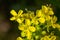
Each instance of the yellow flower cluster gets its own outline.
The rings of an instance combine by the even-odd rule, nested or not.
[[[14,16],[10,18],[11,21],[15,21],[19,23],[19,25],[18,28],[21,32],[20,34],[21,34],[21,36],[17,38],[17,40],[24,40],[25,39],[25,40],[35,40],[34,38],[36,38],[36,40],[38,40],[39,39],[40,34],[37,34],[40,33],[40,29],[42,29],[43,30],[44,28],[47,28],[48,31],[49,31],[49,27],[56,28],[60,29],[60,25],[55,22],[57,21],[57,17],[56,16],[54,16],[54,12],[53,12],[52,8],[50,8],[49,6],[46,6],[44,5],[42,6],[42,9],[39,10],[36,10],[36,13],[33,12],[33,11],[28,11],[25,13],[23,12],[23,10],[19,10],[18,13],[15,10],[12,10],[10,12]],[[55,40],[56,38],[55,36],[51,36],[50,38],[49,36],[45,36],[41,38],[41,40]],[[41,32],[44,35],[46,34],[46,31],[43,31]],[[44,27],[41,26],[41,25],[44,25]],[[34,37],[33,35],[35,35]],[[38,35],[37,37],[36,35]],[[36,33],[34,34],[34,33]],[[37,27],[36,27],[37,26]],[[41,27],[42,27],[42,28]],[[38,29],[39,29],[39,30]]]
[[[49,36],[45,36],[40,39],[41,40],[56,40],[56,36],[52,36],[48,35]]]

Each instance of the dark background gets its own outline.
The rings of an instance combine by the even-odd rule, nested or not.
[[[16,11],[20,9],[26,10],[24,9],[26,8],[30,10],[33,10],[40,9],[42,5],[47,5],[48,4],[49,5],[50,3],[55,13],[59,18],[60,16],[59,17],[60,11],[60,0],[0,0],[0,10],[2,13],[3,11],[5,15],[8,14],[9,16],[9,12],[11,9],[15,9]]]
[[[53,9],[53,10],[55,14],[58,17],[58,21],[57,22],[60,23],[60,0],[0,0],[0,15],[4,15],[4,16],[2,16],[5,20],[9,20],[10,25],[11,24],[10,30],[8,31],[8,33],[4,39],[4,40],[6,39],[6,40],[15,40],[15,39],[18,35],[17,34],[20,34],[18,33],[17,27],[16,27],[17,25],[14,22],[10,22],[9,18],[11,17],[10,11],[13,9],[15,10],[18,11],[19,9],[25,10],[26,7],[28,10],[32,10],[35,11],[36,9],[40,9],[42,5],[47,5],[48,4],[48,5],[50,4]],[[60,33],[57,33],[60,36],[59,34],[60,34]],[[12,25],[12,24],[14,24]],[[13,27],[12,26],[13,26]]]

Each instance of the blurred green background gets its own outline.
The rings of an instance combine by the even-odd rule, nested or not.
[[[15,22],[11,22],[9,19],[11,17],[10,10],[14,9],[14,10],[18,11],[19,9],[25,10],[27,8],[28,10],[31,10],[34,11],[41,8],[42,5],[47,5],[48,4],[48,5],[51,5],[51,7],[53,8],[53,11],[54,11],[55,15],[58,17],[58,20],[57,23],[59,23],[60,24],[60,0],[0,0],[0,22],[2,18],[2,23],[4,23],[6,21],[9,23],[8,25],[9,25],[9,28],[7,28],[9,30],[5,32],[3,31],[3,32],[0,32],[0,34],[1,36],[0,37],[1,40],[15,40],[17,36],[19,35],[18,29],[17,29],[17,26],[18,24],[15,23]],[[60,37],[60,32],[56,31],[56,35],[58,35]],[[5,26],[3,27],[4,28]],[[60,40],[59,38],[58,39]],[[3,35],[4,34],[4,36]],[[4,24],[3,24],[4,25]],[[1,29],[1,28],[0,28]],[[18,34],[18,35],[17,35]]]

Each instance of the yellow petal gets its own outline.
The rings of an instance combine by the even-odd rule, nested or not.
[[[25,28],[24,26],[18,26],[18,29],[23,31]]]
[[[48,14],[50,15],[54,15],[54,13],[52,9],[52,8],[49,7],[49,11]]]
[[[48,15],[46,15],[46,20],[49,21],[50,21],[51,17]]]
[[[36,19],[35,24],[36,25],[40,24],[39,23]]]
[[[49,15],[53,15],[55,13],[52,11],[53,10],[49,11]]]
[[[31,24],[30,19],[26,19],[25,22],[26,25],[30,25]]]
[[[35,15],[34,16],[34,12],[32,12],[29,14],[27,15],[30,16],[31,20]]]
[[[23,12],[23,10],[19,10],[18,14],[18,18]]]
[[[17,18],[13,17],[9,19],[12,21],[16,19]]]
[[[50,39],[49,36],[45,36],[44,39],[45,40],[49,40]]]
[[[58,26],[56,24],[52,24],[52,27],[55,28]]]
[[[57,27],[56,28],[60,29],[60,24],[56,24]]]
[[[55,15],[52,19],[54,24],[55,22],[56,24],[57,18]]]
[[[20,37],[19,37],[15,40],[24,40]]]
[[[49,12],[48,11],[48,7],[46,6],[42,6],[42,11],[45,13]]]
[[[16,21],[19,23],[22,23],[22,20],[18,18]]]
[[[15,10],[12,10],[10,11],[11,15],[16,16],[17,16],[17,14]]]

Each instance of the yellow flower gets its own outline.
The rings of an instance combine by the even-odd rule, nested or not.
[[[42,11],[41,10],[37,10],[36,13],[36,14],[37,17],[41,17],[42,15]]]
[[[24,40],[20,37],[19,37],[15,40]]]
[[[53,29],[54,28],[56,28],[60,29],[60,25],[58,24],[52,24]]]
[[[45,16],[47,21],[50,21],[51,19],[52,18],[48,15]]]
[[[54,28],[60,29],[60,25],[55,22],[57,21],[57,17],[56,16],[54,16],[54,13],[53,11],[52,8],[48,7],[44,5],[42,6],[42,9],[39,10],[36,10],[36,16],[35,13],[33,11],[29,11],[27,10],[27,13],[23,13],[23,11],[21,10],[18,11],[18,13],[15,10],[12,10],[10,12],[13,17],[10,18],[10,20],[14,21],[14,20],[17,21],[19,24],[18,28],[21,32],[20,32],[20,35],[21,37],[18,37],[17,40],[39,40],[39,37],[42,38],[40,40],[56,40],[56,36],[54,36],[54,33],[51,33],[51,34],[49,33],[50,30],[49,30],[49,27],[51,27],[52,26]],[[42,32],[41,33],[42,35],[38,34],[39,30],[41,29]],[[46,31],[42,31],[42,30],[44,30],[45,27],[48,27],[46,28]],[[40,28],[40,26],[44,25],[43,26],[45,26],[45,27]],[[50,34],[49,36],[48,34]],[[43,35],[44,37],[42,37]],[[39,25],[42,24],[42,25]],[[47,22],[45,23],[45,22]],[[46,32],[46,31],[48,31]],[[47,33],[48,32],[48,34]],[[34,36],[36,36],[34,37]],[[47,35],[46,34],[47,34]]]
[[[57,19],[57,17],[55,15],[52,19],[53,23],[56,23]]]
[[[49,11],[48,12],[49,15],[54,15],[54,13],[52,9],[53,8],[48,7]]]
[[[13,14],[13,17],[9,19],[13,21],[14,20],[15,20],[19,23],[22,23],[21,19],[19,18],[20,16],[23,12],[22,10],[19,10],[18,15],[15,10],[11,10],[10,12],[12,16]]]
[[[38,25],[39,23],[37,19],[33,18],[32,19],[31,23],[34,23],[32,24]]]
[[[49,15],[53,15],[54,13],[52,10],[48,12]]]
[[[35,32],[36,30],[37,29],[33,26],[29,26],[29,29],[31,32]]]
[[[35,20],[34,24],[37,25],[39,24],[38,20]]]
[[[53,36],[49,39],[52,40],[56,40],[56,36]]]
[[[34,12],[31,12],[29,15],[29,16],[30,19],[34,18],[35,14],[34,16]]]
[[[56,24],[52,24],[52,27],[55,28],[58,26]]]
[[[29,13],[25,13],[23,14],[24,18],[29,18]]]
[[[48,13],[48,7],[46,6],[42,6],[42,10],[44,13]]]
[[[56,36],[52,35],[54,36],[49,35],[47,36],[45,36],[40,39],[41,40],[56,40]]]
[[[55,13],[53,11],[52,8],[46,6],[42,6],[42,10],[45,14],[52,15]]]
[[[25,24],[27,25],[31,25],[30,19],[25,19]]]
[[[17,28],[19,28],[19,30],[24,30],[24,27],[22,26]]]
[[[45,23],[45,18],[41,17],[40,19],[39,17],[39,22],[41,23]]]
[[[49,36],[45,36],[44,39],[45,40],[49,40]]]
[[[27,39],[31,39],[31,34],[29,30],[26,30],[26,33]]]
[[[21,25],[23,26],[18,26],[18,29],[23,31],[24,29],[25,31],[25,25]]]
[[[57,23],[57,28],[60,29],[60,25],[58,24]]]
[[[40,39],[41,40],[50,40],[49,37],[50,36],[45,36]]]
[[[21,32],[21,37],[25,37],[26,36],[26,32],[24,31]]]

